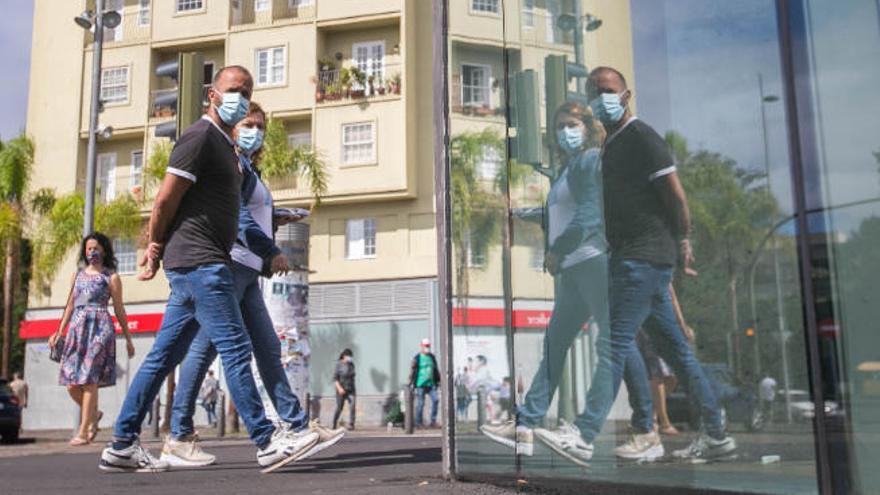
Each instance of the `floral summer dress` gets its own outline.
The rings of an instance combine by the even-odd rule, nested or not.
[[[69,325],[62,357],[59,384],[64,386],[75,385],[98,384],[99,387],[112,386],[116,381],[116,350],[115,327],[108,309],[108,304],[110,297],[110,279],[113,273],[108,270],[93,275],[80,269],[74,282],[73,295],[74,308]]]

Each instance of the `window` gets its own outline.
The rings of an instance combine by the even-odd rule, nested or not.
[[[315,0],[288,0],[288,7],[292,9],[294,8],[298,8],[313,5],[314,1]]]
[[[99,197],[103,199],[106,204],[115,198],[116,168],[117,157],[116,153],[106,153],[97,155],[97,186]]]
[[[113,68],[106,68],[102,70],[100,96],[103,103],[126,103],[128,100],[128,67],[115,67]]]
[[[134,241],[130,239],[117,239],[113,241],[113,248],[117,261],[117,272],[120,274],[132,274],[137,272],[137,250]]]
[[[139,6],[137,18],[137,25],[141,27],[148,26],[151,21],[150,0],[139,0]]]
[[[485,267],[487,263],[487,247],[484,243],[480,246],[473,242],[472,241],[471,234],[465,239],[466,249],[466,263],[468,268],[478,268]]]
[[[502,156],[496,148],[491,146],[484,146],[481,158],[477,165],[477,174],[480,179],[488,181],[492,181],[496,180],[502,168],[504,162]]]
[[[545,33],[546,41],[552,43],[559,43],[561,40],[561,33],[558,28],[557,24],[557,20],[560,14],[560,8],[557,1],[547,1],[547,10],[545,16],[545,20],[546,24],[545,29]]]
[[[486,65],[462,64],[462,105],[467,106],[489,106],[490,82],[490,67]]]
[[[522,23],[524,27],[529,28],[535,28],[535,0],[523,0],[522,15]]]
[[[376,255],[376,228],[375,219],[369,218],[364,219],[351,219],[346,221],[346,259],[357,259],[374,258]]]
[[[270,4],[270,0],[255,0],[254,10],[257,12],[260,12],[269,10]]]
[[[203,1],[205,0],[176,0],[176,12],[183,12],[200,10],[204,8]]]
[[[134,151],[131,155],[131,173],[130,184],[132,188],[144,185],[143,184],[143,151]]]
[[[288,145],[293,148],[300,147],[311,148],[311,132],[300,132],[298,133],[294,133],[288,134]]]
[[[342,147],[342,158],[343,164],[359,164],[374,163],[376,160],[376,152],[375,143],[376,139],[375,124],[372,122],[361,122],[363,123],[344,124],[342,132],[343,136]]]
[[[209,105],[207,94],[208,90],[212,86],[213,82],[215,63],[212,61],[205,61],[203,67],[204,72],[203,77],[203,84],[202,97],[204,105]]]
[[[484,12],[498,14],[499,12],[499,0],[472,0],[471,6],[471,10],[475,12]]]
[[[353,44],[352,50],[355,66],[368,77],[373,76],[375,85],[382,84],[384,75],[384,64],[385,46],[384,41],[357,43]]]
[[[285,47],[274,47],[256,50],[257,80],[257,85],[277,85],[285,83]]]

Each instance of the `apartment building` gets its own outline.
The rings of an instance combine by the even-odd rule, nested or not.
[[[173,111],[158,104],[175,82],[156,74],[156,68],[183,52],[200,52],[205,59],[204,78],[206,86],[220,67],[235,64],[249,68],[255,79],[254,99],[285,127],[290,145],[314,147],[327,163],[329,190],[309,220],[311,285],[311,394],[333,400],[332,370],[341,349],[352,348],[358,368],[359,415],[366,424],[382,421],[382,406],[406,383],[410,360],[423,337],[434,338],[436,331],[436,240],[434,223],[431,22],[431,3],[412,0],[105,0],[105,8],[121,13],[122,22],[116,29],[105,29],[102,67],[100,127],[112,127],[112,137],[98,137],[97,201],[109,201],[121,194],[143,195],[145,220],[155,188],[145,183],[144,168],[157,141],[156,128],[174,119]],[[76,25],[72,20],[95,1],[36,0],[27,131],[36,143],[33,189],[50,187],[61,193],[84,189],[93,48],[92,34]],[[71,406],[64,390],[57,386],[57,367],[49,364],[45,338],[58,324],[76,258],[73,249],[47,294],[33,292],[22,336],[28,339],[26,366],[35,399],[25,422],[25,428],[67,427],[67,419],[55,411]],[[119,238],[116,245],[131,327],[137,334],[135,359],[119,355],[119,384],[101,396],[101,408],[112,418],[159,325],[169,289],[162,275],[150,283],[135,280],[138,242]],[[309,207],[314,201],[307,184],[297,176],[271,182],[277,205]],[[341,70],[354,67],[367,75],[368,82],[343,95],[338,84]],[[329,404],[317,411],[322,417],[333,413]]]

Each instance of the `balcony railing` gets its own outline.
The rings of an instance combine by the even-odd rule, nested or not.
[[[267,0],[263,1],[253,0],[230,0],[230,26],[245,26],[253,24],[270,24],[277,21],[300,19],[310,19],[316,17],[316,4],[318,0]]]
[[[369,76],[365,75],[358,77],[358,70],[351,68],[330,68],[318,71],[315,82],[316,86],[316,98],[318,102],[331,101],[347,99],[358,99],[385,95],[400,94],[402,89],[402,78],[400,70],[401,64],[385,64],[380,72]]]

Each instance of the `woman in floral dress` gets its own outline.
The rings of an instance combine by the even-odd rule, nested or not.
[[[102,413],[97,409],[99,388],[116,385],[116,350],[115,327],[108,309],[109,299],[113,299],[114,311],[126,340],[126,347],[129,358],[134,357],[134,348],[129,331],[122,296],[122,284],[119,276],[115,273],[116,263],[111,241],[103,234],[96,232],[86,237],[82,242],[80,253],[81,267],[74,276],[70,293],[60,326],[48,341],[51,348],[67,327],[61,362],[59,384],[66,387],[71,397],[81,408],[81,421],[78,433],[69,441],[72,446],[86,445],[94,439]]]

